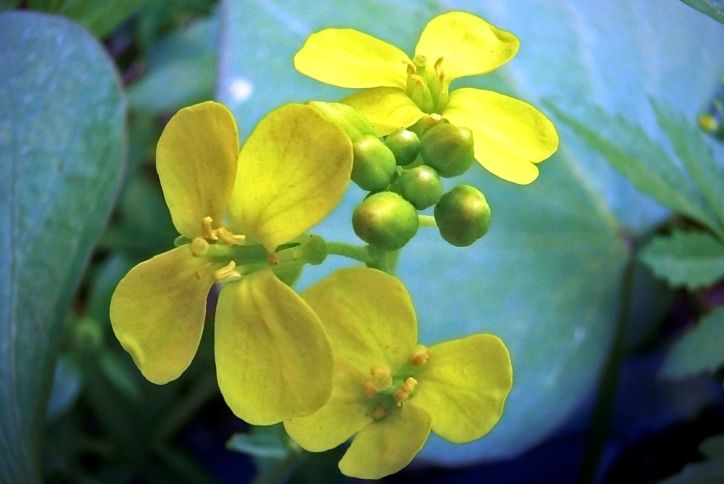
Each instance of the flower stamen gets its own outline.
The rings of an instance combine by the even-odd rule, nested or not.
[[[395,392],[393,396],[395,401],[398,406],[402,406],[403,402],[407,401],[412,393],[418,382],[415,378],[408,377],[399,389]]]
[[[232,259],[227,265],[220,269],[214,271],[213,275],[216,282],[226,282],[233,281],[241,279],[241,274],[235,270],[236,264]]]

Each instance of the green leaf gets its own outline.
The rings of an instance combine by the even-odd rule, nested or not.
[[[173,112],[183,106],[193,104],[213,97],[217,74],[217,58],[218,16],[214,15],[210,18],[197,21],[186,28],[175,32],[160,40],[149,53],[149,70],[141,80],[131,86],[129,90],[129,104],[132,109],[145,112],[160,113]]]
[[[290,453],[289,440],[285,433],[277,426],[268,428],[266,427],[254,427],[250,433],[236,433],[226,442],[226,448],[234,451],[251,455],[258,458],[267,459],[280,460],[286,458]]]
[[[142,7],[148,0],[126,0],[122,1],[106,0],[62,0],[58,1],[38,0],[29,0],[29,7],[33,9],[42,10],[52,13],[63,15],[82,24],[97,36],[103,37],[110,33],[119,25]]]
[[[61,18],[26,11],[0,14],[0,50],[4,53],[0,67],[0,220],[5,228],[0,235],[0,273],[3,277],[0,293],[0,460],[0,475],[11,482],[37,482],[40,470],[39,451],[44,430],[44,418],[61,320],[97,237],[108,216],[120,177],[125,153],[124,100],[117,74],[102,47],[82,28]]]
[[[539,165],[541,176],[532,186],[520,187],[502,182],[478,169],[471,169],[459,182],[470,183],[482,189],[493,211],[493,223],[487,236],[467,250],[448,247],[434,229],[423,229],[401,253],[399,274],[414,298],[423,341],[434,342],[482,331],[498,333],[510,348],[514,371],[514,385],[500,423],[483,440],[455,446],[432,436],[419,457],[436,463],[457,464],[517,456],[556,430],[593,390],[609,349],[622,292],[621,282],[630,240],[638,237],[669,216],[666,210],[643,194],[562,124],[558,124],[562,147],[554,158]],[[498,2],[451,0],[444,7],[474,12],[521,38],[521,52],[501,69],[484,76],[459,79],[451,85],[490,88],[540,106],[540,98],[562,98],[570,104],[584,99],[628,115],[630,122],[659,134],[646,95],[660,98],[691,119],[706,102],[724,67],[719,51],[722,27],[678,2],[662,2],[653,10],[643,2],[570,2],[565,0]],[[355,2],[319,0],[313,9],[303,0],[287,0],[281,8],[277,3],[228,0],[223,3],[218,98],[233,108],[242,132],[247,134],[266,111],[282,103],[310,99],[335,101],[354,92],[324,85],[293,71],[292,57],[310,33],[325,27],[353,27],[383,39],[411,53],[426,21],[442,11],[441,2],[359,0]],[[353,187],[341,205],[315,230],[329,240],[359,243],[351,229],[349,214],[365,195]],[[667,300],[642,281],[631,298],[652,303],[630,309],[644,329],[650,327]],[[332,256],[322,266],[308,267],[300,280],[300,288],[351,262]],[[595,130],[606,130],[605,119],[584,119]]]
[[[555,114],[557,118],[571,127],[592,149],[600,153],[637,188],[661,204],[701,222],[710,227],[718,228],[718,223],[692,183],[675,162],[658,143],[650,138],[642,128],[620,116],[612,116],[596,106],[587,106],[585,102],[578,105],[576,110],[585,112],[584,116],[573,114],[551,102],[546,102],[547,107]],[[591,119],[597,120],[591,125]],[[602,131],[601,126],[606,126]]]
[[[718,484],[724,481],[724,434],[720,434],[709,438],[702,442],[699,447],[700,451],[707,459],[702,462],[693,463],[688,465],[679,473],[669,478],[662,481],[662,484]]]
[[[669,379],[679,379],[704,372],[715,372],[724,362],[724,324],[724,307],[720,306],[702,318],[695,326],[676,341],[666,358],[660,371],[660,376]]]
[[[720,0],[682,0],[683,2],[709,16],[721,23],[724,23],[724,1]]]
[[[669,107],[657,102],[651,101],[658,123],[666,134],[671,142],[677,155],[682,162],[713,215],[715,225],[709,227],[724,235],[724,167],[721,163],[717,164],[709,147],[706,143],[700,129],[692,122],[687,122],[686,118],[676,113]]]
[[[667,236],[661,236],[654,239],[642,249],[640,256],[645,264],[659,276],[667,280],[671,286],[686,286],[690,291],[713,284],[724,276],[724,243],[703,232],[685,231],[676,231]]]

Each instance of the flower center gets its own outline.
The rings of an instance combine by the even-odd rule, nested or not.
[[[429,358],[429,350],[421,344],[412,354],[409,359],[409,363],[397,372],[398,376],[394,376],[390,368],[382,365],[371,367],[370,372],[370,379],[363,384],[362,390],[370,402],[370,416],[376,420],[380,420],[397,408],[402,407],[405,402],[410,399],[419,381],[413,375],[416,369],[425,364]]]
[[[428,63],[428,59],[424,56],[420,55],[416,55],[411,63],[407,64],[407,82],[406,91],[411,100],[425,113],[441,113],[447,104],[449,99],[449,91],[448,93],[449,82],[446,78],[442,69],[443,57],[438,58],[432,66]]]

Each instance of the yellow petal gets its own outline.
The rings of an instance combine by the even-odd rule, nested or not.
[[[383,136],[410,126],[420,119],[424,114],[407,95],[402,89],[386,87],[365,90],[346,98],[342,102],[358,110],[371,122],[378,136]]]
[[[340,127],[326,120],[313,107],[297,104],[288,104],[272,112],[262,119],[247,140],[240,155],[236,182],[229,209],[233,227],[262,244],[271,252],[279,245],[294,239],[329,214],[341,199],[348,185],[352,164],[352,150],[351,143]]]
[[[427,57],[429,63],[435,63],[438,59],[443,58],[441,66],[448,82],[460,77],[486,73],[503,65],[515,56],[519,48],[519,41],[512,33],[498,29],[476,16],[465,12],[450,12],[434,18],[425,27],[417,44],[415,54]]]
[[[158,142],[156,156],[156,165],[166,202],[169,208],[174,225],[179,233],[189,238],[201,235],[202,218],[209,216],[221,223],[233,187],[239,150],[239,140],[237,128],[233,115],[224,105],[209,101],[181,109],[169,120]]]
[[[423,446],[427,439],[430,431],[430,416],[427,412],[412,405],[406,405],[397,411],[393,411],[385,417],[366,426],[356,435],[349,448],[339,463],[339,467],[342,473],[348,476],[364,479],[378,479],[397,472],[409,464]]]
[[[394,277],[374,269],[362,268],[351,268],[339,271],[308,289],[303,296],[321,319],[335,354],[347,360],[363,372],[368,372],[374,366],[384,365],[394,369],[401,367],[415,350],[417,342],[417,331],[416,318],[409,295],[401,282]]]
[[[365,383],[369,379],[369,375],[361,372],[341,358],[336,358],[333,379],[333,388],[331,396],[327,403],[314,413],[305,417],[293,418],[284,422],[285,428],[290,437],[296,441],[302,448],[314,452],[321,452],[338,446],[373,420],[369,413],[369,399],[364,395],[362,390]]]
[[[443,114],[452,124],[470,129],[473,133],[475,158],[487,170],[503,179],[523,185],[533,182],[538,177],[538,168],[534,165],[551,156],[558,149],[558,135],[552,122],[542,113],[534,107],[524,102],[495,92],[470,88],[462,88],[451,92],[450,101]]]
[[[342,87],[357,88],[384,86],[405,88],[406,79],[406,66],[410,61],[406,54],[399,49],[379,39],[353,29],[325,29],[309,36],[304,45],[294,57],[294,65],[299,72],[322,82]]]
[[[505,345],[498,337],[490,334],[476,334],[471,336],[434,345],[429,348],[429,359],[421,368],[417,376],[418,383],[411,398],[410,402],[427,410],[432,416],[432,430],[447,440],[457,443],[467,442],[480,438],[493,428],[502,415],[504,404],[512,386],[512,368],[509,354]]]
[[[187,368],[196,352],[201,337],[205,315],[207,295],[213,283],[213,265],[203,258],[192,256],[190,246],[187,244],[156,256],[135,266],[119,283],[112,297],[110,308],[110,317],[114,333],[124,349],[130,353],[139,369],[148,380],[157,384],[163,384],[175,379]]]
[[[239,281],[225,284],[221,291],[217,307],[215,333],[215,355],[219,387],[229,407],[240,418],[252,424],[267,425],[298,416],[308,415],[320,408],[330,396],[332,381],[332,356],[329,344],[317,316],[295,292],[276,278],[270,269],[251,273]]]

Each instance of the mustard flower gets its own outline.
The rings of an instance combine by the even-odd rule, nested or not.
[[[537,109],[527,103],[492,91],[469,88],[449,90],[450,83],[457,78],[487,73],[507,63],[518,51],[519,41],[513,34],[496,28],[475,15],[454,11],[433,18],[423,30],[412,59],[393,45],[353,29],[325,29],[311,35],[294,59],[295,68],[302,73],[323,82],[341,87],[366,89],[342,101],[362,112],[375,126],[378,135],[382,136],[412,125],[428,113],[441,116],[457,126],[468,128],[473,132],[475,158],[487,170],[504,179],[519,184],[529,184],[539,176],[536,164],[551,156],[558,148],[558,135],[551,121]]]
[[[508,351],[500,339],[490,334],[476,334],[426,347],[418,344],[416,316],[408,293],[397,279],[380,271],[364,268],[352,268],[340,271],[310,288],[302,295],[320,317],[331,343],[335,357],[332,395],[328,402],[312,415],[286,420],[284,426],[289,435],[306,450],[317,452],[333,448],[355,436],[338,466],[345,475],[373,480],[397,472],[409,463],[423,446],[431,430],[449,441],[460,443],[476,440],[491,430],[501,417],[505,401],[512,386],[512,369]]]
[[[157,145],[156,168],[173,223],[185,243],[137,265],[119,282],[111,300],[110,317],[114,333],[148,381],[161,385],[175,379],[188,367],[198,348],[205,317],[207,296],[213,284],[221,284],[215,322],[215,357],[218,383],[225,400],[237,416],[253,424],[271,424],[293,416],[309,414],[325,402],[331,390],[332,366],[331,348],[317,316],[295,292],[277,278],[271,267],[281,267],[287,251],[279,246],[294,240],[334,209],[347,187],[352,159],[351,143],[341,130],[306,105],[285,105],[262,119],[240,151],[237,127],[232,113],[222,104],[206,102],[180,110],[167,124]]]

